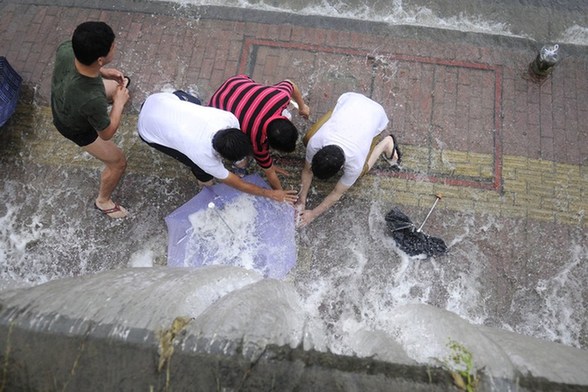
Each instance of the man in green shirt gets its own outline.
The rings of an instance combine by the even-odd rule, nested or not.
[[[104,163],[105,167],[101,174],[99,192],[95,202],[95,207],[111,218],[122,218],[128,215],[127,210],[112,201],[111,196],[126,168],[126,158],[122,150],[111,140],[119,127],[123,108],[129,99],[128,84],[130,79],[117,69],[103,67],[112,61],[115,52],[114,33],[106,23],[90,21],[82,23],[75,29],[71,41],[64,42],[57,48],[51,88],[51,103],[54,125],[61,134]],[[108,104],[113,104],[109,113]]]

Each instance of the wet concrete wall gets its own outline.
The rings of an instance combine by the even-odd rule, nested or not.
[[[220,273],[230,274],[237,269],[224,267],[195,270],[147,269],[112,271],[88,277],[58,280],[32,288],[6,291],[1,294],[0,331],[0,350],[3,367],[2,390],[13,391],[100,391],[171,391],[258,390],[293,391],[458,391],[453,375],[440,363],[418,363],[406,356],[398,345],[398,361],[385,361],[372,357],[345,356],[307,348],[308,342],[301,341],[298,346],[276,344],[270,341],[264,344],[249,338],[229,339],[223,338],[222,326],[218,328],[219,334],[203,333],[199,326],[200,314],[186,314],[173,318],[174,312],[185,312],[183,306],[202,283],[202,277]],[[581,391],[588,387],[588,379],[584,371],[588,362],[586,351],[488,328],[481,328],[481,332],[492,340],[506,355],[502,362],[515,365],[509,377],[492,376],[501,365],[492,362],[476,371],[478,380],[475,385],[477,391]],[[434,327],[422,323],[414,328],[436,328],[455,316],[442,311],[437,313],[438,325]],[[172,302],[165,300],[170,282],[177,282],[176,301]],[[143,310],[147,315],[134,314],[129,304],[149,305]],[[92,315],[77,313],[84,305],[100,310]],[[123,280],[132,288],[123,293],[117,280]],[[85,294],[72,292],[71,287],[85,287]],[[152,287],[152,294],[146,297],[141,288]],[[483,354],[475,353],[476,361],[484,364]],[[486,351],[487,357],[496,357],[496,352],[491,348]],[[425,320],[426,306],[418,317]],[[165,283],[160,286],[154,283],[154,277]],[[278,309],[280,300],[279,293],[274,300]],[[61,306],[62,311],[55,311],[57,304]],[[455,328],[465,330],[464,324]]]
[[[192,345],[210,347],[207,353],[178,348],[162,370],[158,371],[158,341],[153,331],[132,330],[125,342],[107,336],[116,326],[111,325],[91,326],[93,333],[86,335],[69,335],[65,333],[70,324],[78,324],[79,320],[57,319],[62,332],[51,333],[35,332],[21,327],[2,325],[0,332],[3,342],[9,342],[11,347],[3,359],[5,364],[4,390],[127,391],[173,390],[178,391],[215,391],[226,390],[253,391],[272,390],[279,391],[298,390],[311,391],[350,390],[363,391],[372,390],[442,391],[451,389],[450,374],[439,369],[427,369],[414,366],[387,364],[371,360],[361,360],[282,347],[268,347],[261,357],[254,359],[246,358],[239,354],[225,355],[219,352],[224,345],[220,343],[216,346],[207,341],[199,341],[191,337],[183,337],[179,339]],[[7,350],[7,345],[3,344],[3,350]]]

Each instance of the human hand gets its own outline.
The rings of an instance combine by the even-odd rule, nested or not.
[[[116,69],[112,68],[101,68],[100,72],[103,78],[116,81],[119,85],[124,86],[125,81],[124,80],[124,74],[120,71]]]
[[[303,104],[299,109],[298,111],[299,115],[306,119],[308,119],[310,114],[310,109],[308,105],[307,104]]]
[[[117,85],[116,89],[112,98],[114,104],[123,106],[127,103],[130,98],[129,90],[125,87],[121,85]]]
[[[287,202],[292,205],[296,202],[298,198],[296,190],[273,190],[271,198],[274,200],[280,202]]]
[[[296,221],[296,226],[297,228],[301,228],[306,226],[312,222],[316,217],[316,216],[313,211],[314,210],[303,210],[299,212],[298,213]]]

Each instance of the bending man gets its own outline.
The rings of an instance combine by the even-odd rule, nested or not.
[[[393,136],[387,136],[377,143],[377,137],[387,126],[389,121],[382,106],[361,94],[349,92],[340,96],[334,109],[323,116],[306,134],[303,141],[307,148],[305,163],[302,173],[302,185],[297,206],[299,210],[299,226],[303,227],[311,222],[337,202],[341,197],[356,181],[360,176],[368,172],[382,153],[392,166],[400,163],[400,153],[397,147]],[[313,176],[323,180],[333,177],[343,167],[343,174],[330,194],[314,209],[306,210],[305,205]]]
[[[303,100],[300,90],[293,82],[286,80],[271,86],[265,86],[255,82],[249,77],[245,75],[237,75],[226,80],[213,95],[209,102],[210,106],[232,112],[238,118],[242,132],[247,134],[251,141],[253,148],[253,154],[259,166],[263,168],[268,181],[273,189],[283,189],[277,174],[289,175],[287,171],[275,165],[269,151],[270,147],[279,151],[289,153],[295,150],[298,134],[298,130],[284,112],[292,98],[299,107],[298,111],[301,116],[308,117],[310,110]],[[247,161],[242,161],[242,166],[246,166]]]
[[[239,128],[239,122],[232,113],[214,108],[201,106],[183,99],[181,91],[175,93],[157,93],[149,96],[143,105],[138,119],[138,132],[143,141],[190,167],[200,185],[208,186],[213,184],[213,178],[241,191],[259,196],[267,197],[279,202],[285,201],[292,203],[297,199],[295,191],[288,191],[267,189],[247,182],[225,168],[222,159],[237,161],[251,154],[251,145],[249,139]]]

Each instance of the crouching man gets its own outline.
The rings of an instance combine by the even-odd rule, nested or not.
[[[336,203],[341,197],[356,181],[359,177],[370,170],[381,154],[393,166],[399,165],[401,157],[393,136],[389,135],[378,142],[378,135],[388,127],[389,120],[382,106],[361,94],[349,92],[340,96],[334,109],[323,116],[306,134],[303,140],[306,150],[305,164],[301,176],[301,190],[296,206],[299,211],[298,220],[299,227],[306,226]],[[306,202],[313,176],[323,180],[328,179],[338,173],[342,167],[343,174],[330,194],[317,206],[313,209],[306,209]]]
[[[157,93],[150,95],[142,106],[138,122],[138,132],[141,139],[154,148],[178,160],[191,168],[200,185],[205,186],[212,185],[215,179],[243,192],[272,199],[276,201],[293,203],[297,199],[295,191],[290,191],[266,189],[242,180],[240,177],[226,169],[222,160],[239,161],[252,153],[251,141],[239,128],[239,122],[232,113],[215,108],[202,106],[183,99],[180,91],[175,93]]]

